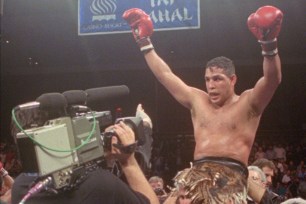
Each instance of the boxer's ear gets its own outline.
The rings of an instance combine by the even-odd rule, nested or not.
[[[230,77],[231,83],[233,85],[235,85],[237,81],[237,76],[238,75],[234,74]]]

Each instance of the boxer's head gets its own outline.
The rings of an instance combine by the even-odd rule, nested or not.
[[[237,80],[237,78],[235,74],[235,68],[233,62],[229,59],[225,57],[218,57],[209,61],[206,66],[205,75],[205,80],[206,84],[207,92],[212,103],[217,105],[220,106],[224,105],[227,100],[233,96],[234,92],[234,87]]]
[[[206,67],[206,69],[210,69],[214,67],[216,67],[220,68],[225,72],[223,73],[229,77],[230,77],[235,74],[235,67],[232,60],[223,56],[218,57],[214,58],[207,62]]]

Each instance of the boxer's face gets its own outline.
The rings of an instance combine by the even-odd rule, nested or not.
[[[234,85],[236,81],[236,77],[234,74],[232,77],[228,77],[225,73],[223,69],[216,67],[211,67],[206,69],[205,74],[205,79],[207,91],[210,101],[214,104],[219,105],[217,106],[222,106],[226,101],[228,99],[233,95],[234,91]]]

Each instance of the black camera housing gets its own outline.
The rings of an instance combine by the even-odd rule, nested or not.
[[[135,135],[135,141],[137,141],[137,145],[141,145],[145,144],[144,128],[142,119],[139,117],[123,117],[125,118],[120,118],[116,119],[115,124],[117,124],[121,121],[122,121],[132,129]],[[120,140],[118,136],[115,131],[106,131],[101,134],[102,141],[103,141],[103,148],[109,151],[111,150],[111,139],[114,135],[115,136],[118,138],[120,145]]]

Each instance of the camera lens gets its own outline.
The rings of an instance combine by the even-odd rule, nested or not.
[[[160,188],[155,188],[157,189],[154,189],[155,194],[159,196],[164,195],[164,191]]]

